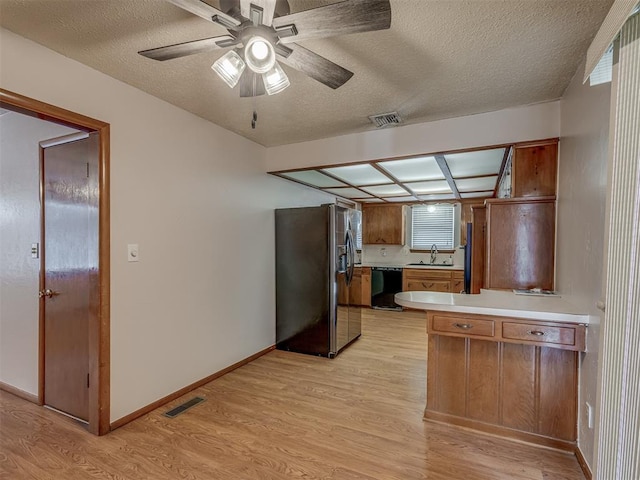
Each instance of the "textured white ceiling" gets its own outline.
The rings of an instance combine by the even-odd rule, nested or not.
[[[240,99],[236,90],[231,90],[210,70],[211,63],[225,52],[220,50],[163,62],[153,61],[136,54],[140,50],[224,34],[226,30],[161,0],[0,0],[0,22],[1,26],[268,147],[374,129],[367,116],[397,110],[407,124],[490,111],[556,99],[561,97],[613,0],[391,0],[392,27],[388,30],[299,42],[303,46],[354,72],[353,78],[335,91],[284,65],[292,85],[279,95]],[[289,0],[292,12],[336,2],[323,0]],[[254,107],[258,113],[258,127],[252,131],[250,123]]]

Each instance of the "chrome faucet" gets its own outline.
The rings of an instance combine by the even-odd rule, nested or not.
[[[436,262],[436,256],[438,253],[437,247],[436,244],[432,244],[431,248],[430,263],[433,264]]]

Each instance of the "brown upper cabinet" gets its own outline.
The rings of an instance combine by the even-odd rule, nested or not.
[[[556,196],[557,169],[558,139],[553,139],[534,143],[520,144],[515,144],[512,157],[507,164],[500,182],[499,197],[533,197]]]
[[[404,245],[405,241],[405,219],[403,205],[379,205],[363,204],[362,209],[363,219],[362,223],[363,227],[363,244],[396,245]]]
[[[536,198],[496,199],[486,201],[486,248],[484,289],[524,289],[537,288],[553,290],[554,286],[555,218],[555,197],[540,197]]]

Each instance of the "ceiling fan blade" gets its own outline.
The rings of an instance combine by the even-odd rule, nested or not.
[[[206,20],[219,23],[228,28],[232,28],[240,25],[241,22],[235,18],[225,13],[220,10],[209,5],[201,0],[166,0],[169,2],[185,10]]]
[[[304,73],[314,79],[334,89],[336,89],[345,83],[353,76],[352,72],[309,50],[299,45],[291,43],[288,46],[292,51],[287,57],[279,56],[279,61],[291,67]]]
[[[280,38],[283,43],[290,43],[308,39],[314,39],[346,34],[387,29],[391,26],[391,9],[389,0],[348,0],[341,2],[300,12],[285,16],[274,18],[273,27],[278,30],[294,24],[297,35]]]
[[[213,37],[199,40],[191,41],[173,45],[155,48],[138,52],[139,54],[151,59],[163,61],[186,56],[212,50],[229,47],[238,42],[232,35],[223,35],[221,36]]]
[[[246,18],[252,20],[255,26],[262,24],[267,26],[271,26],[274,16],[276,5],[276,0],[240,0],[241,15]]]
[[[252,97],[257,96],[264,95],[266,92],[263,81],[262,76],[253,72],[248,69],[246,69],[242,75],[239,82],[240,92],[240,97]]]

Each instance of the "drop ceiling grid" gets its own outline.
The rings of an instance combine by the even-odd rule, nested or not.
[[[271,172],[276,174],[335,195],[365,203],[370,202],[405,202],[449,200],[482,196],[491,197],[495,192],[499,176],[507,157],[506,153],[510,150],[510,146],[502,146],[431,155],[419,155],[397,159],[384,159],[347,165],[327,166],[282,172]],[[455,193],[445,178],[451,173],[444,171],[452,169],[456,173],[451,180],[456,188]]]

